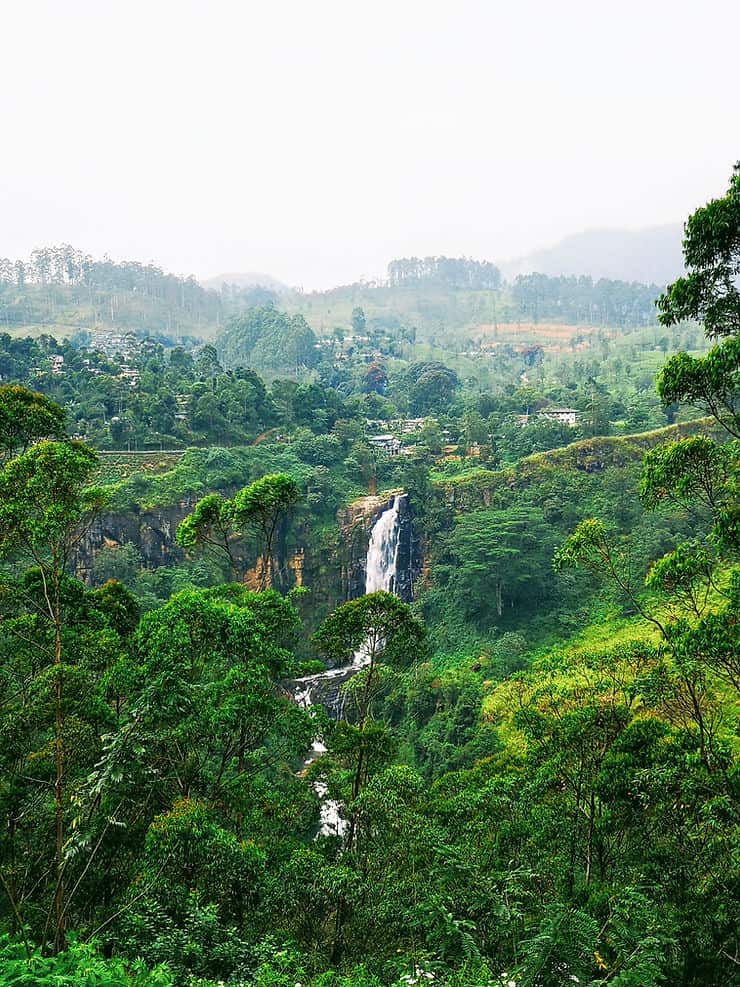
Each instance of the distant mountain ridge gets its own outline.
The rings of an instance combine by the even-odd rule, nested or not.
[[[681,247],[683,231],[681,223],[672,223],[636,230],[596,229],[570,235],[551,247],[534,251],[520,258],[497,264],[507,280],[513,280],[517,275],[536,272],[552,276],[589,275],[596,280],[603,278],[664,286],[679,277],[684,272]]]
[[[596,281],[603,278],[663,287],[684,273],[682,250],[683,228],[681,223],[669,223],[636,230],[609,228],[592,229],[566,236],[556,244],[530,252],[518,258],[497,262],[496,266],[506,280],[513,281],[518,275],[536,272],[551,276],[589,276]],[[266,272],[225,272],[198,282],[205,289],[220,292],[224,283],[241,290],[260,287],[282,295],[290,294],[294,289]],[[402,262],[392,261],[391,266]]]
[[[268,274],[257,272],[228,272],[205,279],[201,279],[200,283],[205,289],[210,290],[220,291],[223,284],[233,285],[240,289],[256,287],[268,288],[278,293],[284,293],[291,290],[289,286]]]

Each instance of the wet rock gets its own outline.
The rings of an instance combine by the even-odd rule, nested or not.
[[[337,519],[342,537],[341,575],[344,599],[354,599],[364,594],[366,589],[366,564],[371,532],[375,523],[382,514],[393,506],[394,498],[400,494],[399,511],[399,534],[398,557],[394,591],[399,598],[409,603],[414,597],[414,587],[421,575],[422,555],[419,539],[414,530],[412,507],[409,496],[399,489],[380,496],[369,496],[360,498],[338,512]]]

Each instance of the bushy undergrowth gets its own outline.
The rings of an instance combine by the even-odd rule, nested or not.
[[[102,957],[94,946],[77,943],[72,943],[67,951],[54,956],[43,956],[38,949],[32,950],[29,955],[23,943],[0,937],[0,985],[11,987],[173,987],[173,975],[164,967],[150,969],[141,961],[125,962],[119,958],[107,959]]]

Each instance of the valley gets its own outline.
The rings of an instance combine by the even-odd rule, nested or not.
[[[681,280],[668,287],[529,273],[507,283],[490,262],[434,257],[391,261],[387,282],[306,294],[250,281],[213,291],[148,266],[95,262],[68,248],[35,251],[28,267],[3,264],[0,299],[7,332],[0,332],[0,877],[0,968],[62,984],[101,982],[116,987],[406,987],[424,981],[446,987],[605,987],[726,987],[737,963],[736,818],[738,648],[738,314],[740,301],[707,261],[698,273],[721,284],[722,303],[706,305]],[[63,315],[78,326],[66,339],[27,327]],[[737,171],[725,198],[704,208],[739,215]],[[723,253],[698,212],[704,258]]]

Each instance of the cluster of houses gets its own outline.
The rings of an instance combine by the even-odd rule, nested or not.
[[[144,340],[139,339],[133,331],[109,330],[99,329],[92,332],[89,350],[100,352],[110,359],[121,358],[126,361],[130,361],[149,346],[154,345]],[[131,387],[136,388],[140,381],[141,373],[139,369],[128,362],[123,362],[121,366],[119,377],[129,383]]]
[[[404,440],[419,433],[426,423],[436,423],[436,419],[425,417],[407,418],[390,421],[366,419],[366,427],[368,431],[378,430],[384,427],[385,431],[369,435],[367,441],[373,447],[391,457],[401,454],[410,455],[415,447],[413,443],[409,445],[404,445]],[[444,440],[449,442],[449,432],[444,428],[441,433]]]
[[[141,373],[139,369],[133,366],[126,364],[122,364],[120,372],[117,376],[125,381],[132,387],[138,386],[140,379]],[[63,354],[50,354],[49,359],[50,371],[52,375],[61,375],[64,371],[65,360]],[[94,376],[102,375],[103,371],[100,368],[95,366],[91,360],[86,358],[82,362],[84,371]],[[44,368],[36,367],[32,370],[38,374],[44,373]]]
[[[411,455],[416,448],[416,445],[404,445],[401,439],[389,433],[384,433],[368,437],[368,443],[374,448],[390,457],[401,455]],[[446,443],[441,449],[441,459],[454,459],[459,458],[459,446],[449,443],[449,433],[443,429],[442,436]],[[467,457],[476,457],[481,455],[481,449],[479,443],[473,441],[464,451]]]
[[[135,333],[131,331],[97,329],[92,332],[89,346],[89,350],[101,352],[110,359],[120,356],[125,360],[129,360],[139,352],[141,344]]]
[[[118,376],[134,388],[139,385],[141,374],[140,370],[129,362],[147,346],[147,342],[141,340],[131,331],[101,329],[92,331],[88,351],[101,353],[109,359],[122,359],[127,362],[122,363]],[[59,376],[64,373],[65,361],[63,354],[55,353],[48,356],[50,373]],[[84,370],[92,375],[100,375],[104,371],[95,365],[93,360],[87,358],[82,361]],[[46,372],[46,368],[36,367],[32,370],[39,374]]]
[[[414,435],[420,431],[427,422],[434,421],[429,418],[414,418],[395,421],[366,420],[366,427],[371,433],[367,440],[372,447],[391,457],[409,453],[414,449],[413,445],[404,445],[404,437]],[[515,419],[520,426],[526,426],[535,422],[551,421],[570,427],[577,426],[579,413],[576,409],[564,408],[552,408],[532,414],[517,415]],[[477,456],[481,453],[479,443],[473,443],[466,451],[466,456]],[[445,444],[442,449],[442,457],[455,451],[456,447]],[[449,432],[442,430],[442,438],[449,443]]]
[[[404,447],[402,439],[397,436],[410,436],[419,432],[430,419],[423,417],[419,418],[408,418],[391,421],[366,419],[366,430],[377,432],[368,436],[368,444],[389,456],[409,453],[409,447]],[[381,432],[380,428],[386,430]]]

